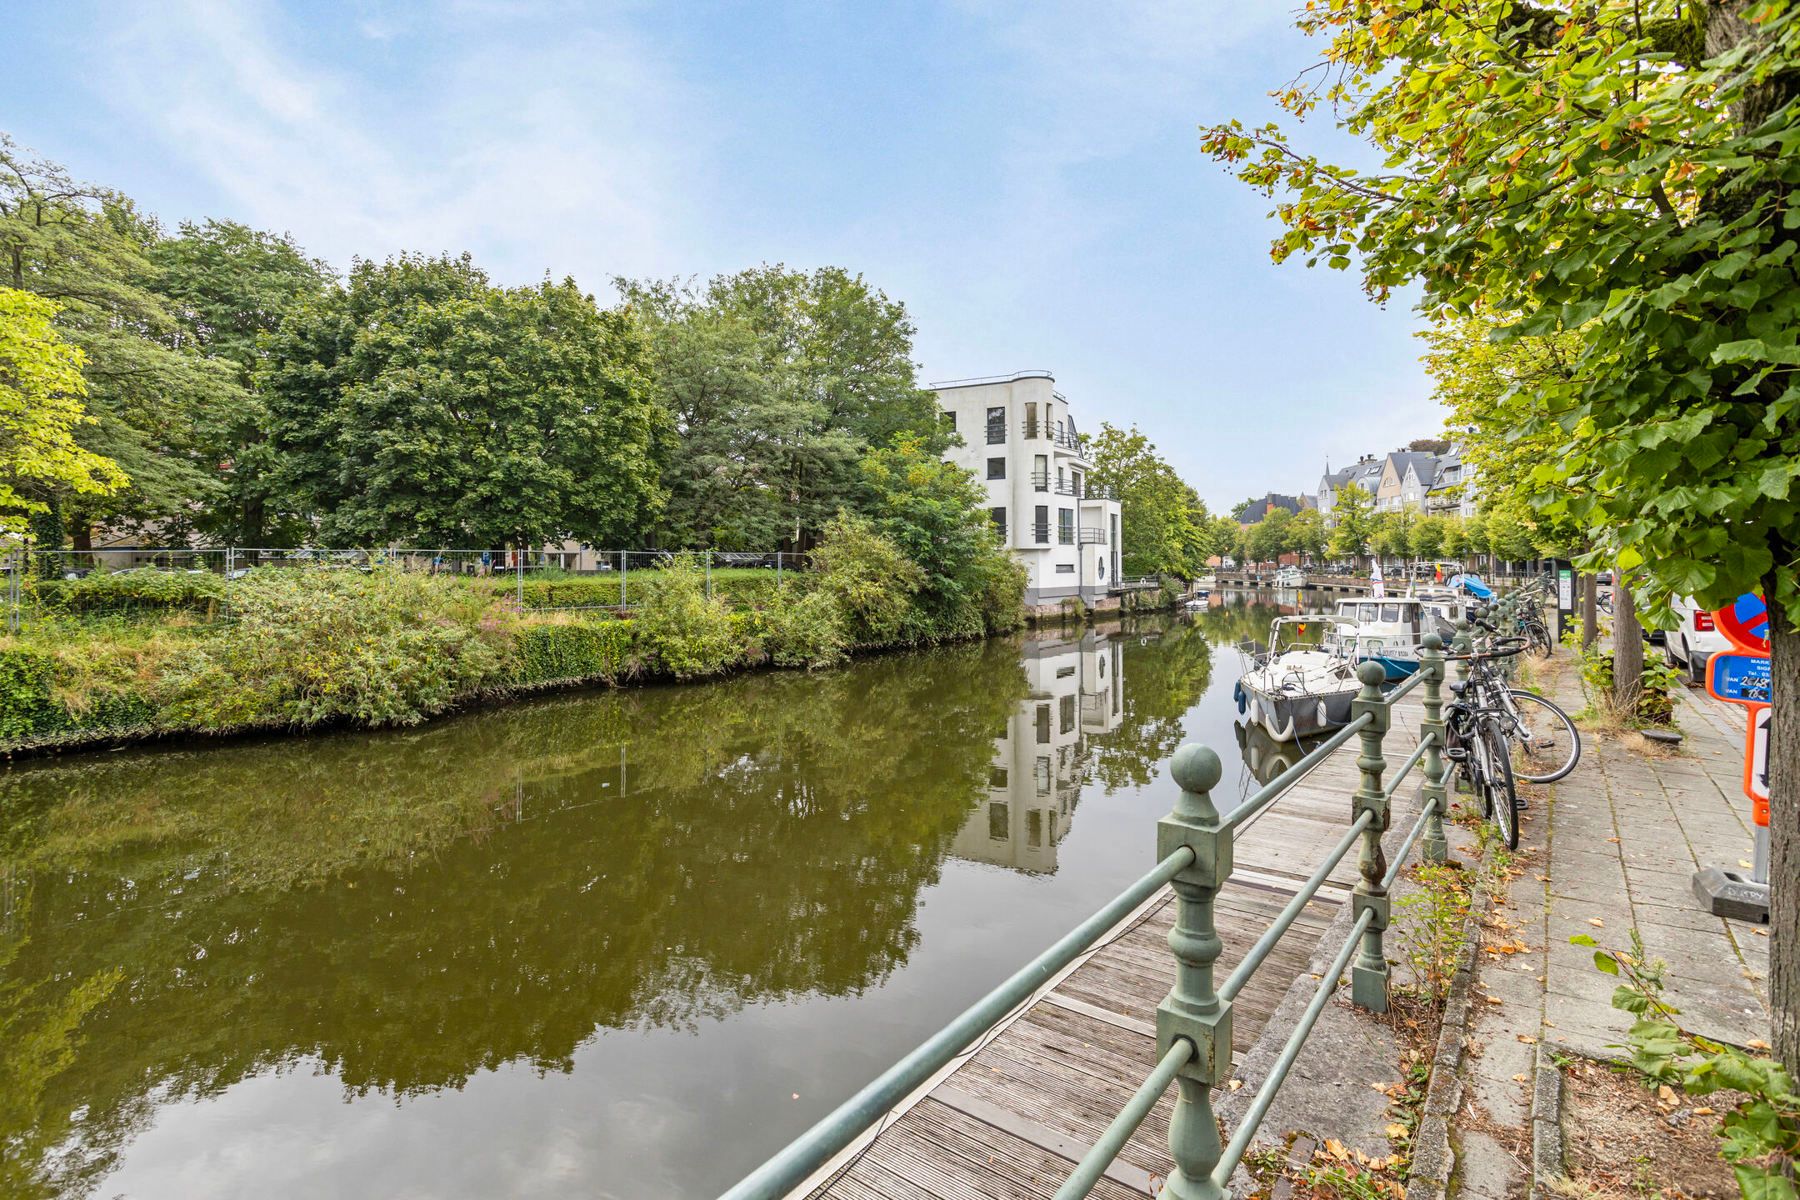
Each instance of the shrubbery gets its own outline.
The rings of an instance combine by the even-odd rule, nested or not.
[[[837,664],[845,660],[848,640],[838,600],[831,592],[816,589],[801,593],[790,587],[778,595],[763,615],[766,647],[771,660],[777,666],[816,669]]]
[[[634,622],[642,645],[652,650],[661,668],[680,680],[719,674],[746,657],[746,649],[737,634],[730,610],[721,598],[706,598],[704,572],[692,556],[684,555],[662,571],[657,587],[652,589],[636,612]]]
[[[207,572],[193,573],[142,568],[109,573],[96,571],[77,579],[39,579],[30,585],[39,603],[47,610],[75,613],[117,612],[139,610],[183,610],[211,612],[224,600],[227,585],[221,577]]]
[[[587,681],[618,682],[638,674],[643,666],[633,623],[619,620],[597,620],[593,621],[533,622],[521,624],[514,630],[510,681],[522,686]]]
[[[206,729],[278,724],[306,726],[341,717],[367,724],[414,724],[495,677],[500,663],[498,630],[479,598],[450,580],[390,570],[370,572],[258,571],[233,585],[234,622],[201,643],[160,682],[162,719],[180,727]]]
[[[868,519],[842,512],[825,525],[823,542],[813,553],[815,588],[833,597],[853,643],[878,646],[898,640],[913,608],[913,598],[926,581],[923,570],[904,555],[893,542],[879,533]]]

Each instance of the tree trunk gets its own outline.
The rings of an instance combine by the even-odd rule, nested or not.
[[[1598,590],[1597,576],[1585,573],[1581,578],[1580,618],[1581,622],[1581,646],[1584,652],[1592,647],[1598,636],[1597,594]]]
[[[1774,1051],[1791,1075],[1800,1076],[1800,951],[1800,889],[1793,885],[1800,880],[1800,634],[1778,603],[1769,604],[1773,708],[1769,747],[1770,813],[1770,876],[1771,884],[1769,982]],[[1764,583],[1764,596],[1772,598],[1780,596],[1773,573]]]
[[[1634,599],[1621,571],[1615,571],[1614,596],[1614,707],[1622,718],[1629,719],[1635,715],[1638,698],[1641,691],[1644,662],[1642,631],[1636,613]]]

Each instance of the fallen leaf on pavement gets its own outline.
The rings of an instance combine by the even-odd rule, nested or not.
[[[1535,1044],[1538,1040],[1535,1036],[1527,1034],[1518,1034],[1517,1039],[1520,1043],[1527,1044]]]
[[[1765,1051],[1771,1049],[1770,1043],[1765,1040],[1759,1038],[1757,1039],[1752,1039],[1746,1043],[1747,1047],[1751,1049]]]
[[[1398,1138],[1406,1136],[1408,1132],[1406,1125],[1398,1123],[1391,1123],[1386,1126],[1384,1131],[1387,1137],[1392,1138]]]
[[[1512,1076],[1513,1081],[1518,1082],[1526,1082],[1529,1078],[1527,1074],[1523,1073],[1519,1073]]]
[[[1604,921],[1599,918],[1588,918],[1588,923],[1595,927],[1604,927]]]

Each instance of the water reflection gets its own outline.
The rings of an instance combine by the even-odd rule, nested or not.
[[[708,685],[557,698],[408,731],[95,756],[12,768],[0,777],[0,1196],[175,1193],[162,1155],[136,1152],[165,1115],[207,1103],[212,1142],[280,1145],[304,1078],[335,1080],[341,1114],[362,1097],[383,1098],[388,1116],[516,1065],[541,1075],[578,1075],[594,1103],[683,1112],[711,1123],[715,1158],[696,1174],[687,1130],[584,1128],[603,1165],[567,1184],[607,1194],[705,1194],[786,1139],[729,1096],[770,1091],[747,1009],[853,1001],[892,1026],[891,1041],[904,1047],[936,1026],[881,999],[893,976],[920,956],[919,905],[954,857],[1043,878],[1055,873],[1082,795],[1143,787],[1181,740],[1181,721],[1210,680],[1209,635],[1199,627],[1155,622],[1109,632],[1060,633],[870,660],[817,676],[770,674]],[[637,1068],[582,1069],[598,1034],[651,1048],[663,1031],[698,1035],[713,1061],[738,1063],[725,1091],[684,1089],[649,1052]],[[471,1195],[514,1186],[505,1176],[481,1185],[456,1170],[457,1134],[425,1120],[406,1127],[419,1152],[404,1167],[425,1191]],[[783,1123],[801,1127],[869,1074],[820,1046],[816,1092]],[[980,953],[998,969],[1028,953],[1012,933],[1019,912],[982,912]],[[341,1148],[339,1177],[309,1176],[294,1194],[367,1187],[370,1163]],[[497,1139],[512,1113],[489,1092],[469,1092]],[[269,1115],[242,1098],[251,1079],[289,1096]],[[321,1138],[347,1148],[351,1117],[325,1113]],[[225,1195],[251,1180],[221,1176],[207,1183]]]
[[[1067,834],[1081,787],[1089,779],[1088,737],[1117,730],[1123,721],[1123,636],[1100,636],[1090,631],[1075,637],[1053,634],[1027,640],[1022,657],[1029,693],[1010,713],[995,744],[985,800],[977,805],[951,847],[955,856],[1035,873],[1054,873],[1057,843]]]

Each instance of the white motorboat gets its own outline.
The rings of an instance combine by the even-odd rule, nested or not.
[[[1274,585],[1279,588],[1297,589],[1305,586],[1305,575],[1298,566],[1281,566],[1275,573],[1273,579]]]
[[[1353,658],[1357,661],[1375,660],[1382,664],[1390,681],[1401,680],[1418,670],[1420,641],[1426,633],[1437,632],[1447,647],[1455,632],[1455,622],[1467,614],[1466,599],[1445,590],[1432,589],[1405,596],[1340,600],[1337,615],[1345,625],[1344,635],[1355,642]]]
[[[1236,696],[1240,711],[1251,722],[1261,726],[1272,741],[1285,742],[1340,728],[1350,720],[1350,705],[1361,687],[1356,675],[1355,633],[1342,618],[1331,615],[1281,616],[1272,621],[1268,649],[1247,642],[1238,646],[1247,666],[1237,683]]]

